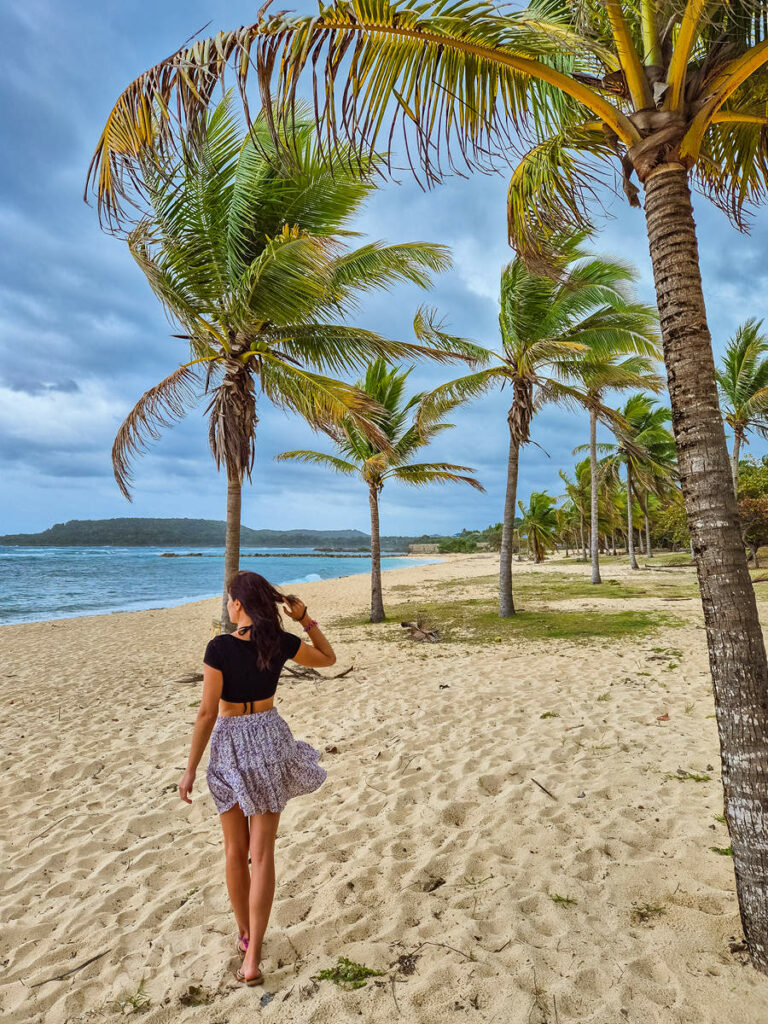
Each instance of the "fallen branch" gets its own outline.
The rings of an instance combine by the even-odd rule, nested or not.
[[[395,989],[395,978],[393,973],[390,977],[391,982],[391,986],[393,998],[398,1015],[402,1015],[397,1001]]]
[[[428,625],[421,617],[414,622],[400,622],[401,627],[408,630],[411,638],[419,642],[426,642],[435,643],[439,642],[439,630],[435,627]]]
[[[92,957],[73,968],[60,974],[32,984],[29,986],[30,988],[39,987],[53,981],[59,981],[64,979],[89,965],[104,956],[112,950],[109,948]]]
[[[547,795],[554,800],[559,799],[544,786],[535,779],[536,778],[531,777],[531,781],[532,781]]]
[[[46,827],[43,831],[30,839],[27,844],[28,848],[33,842],[47,834],[50,830],[67,819],[71,815],[67,814],[62,818]]]

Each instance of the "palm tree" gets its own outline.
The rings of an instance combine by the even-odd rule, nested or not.
[[[657,406],[657,400],[645,394],[637,394],[629,397],[620,413],[626,427],[617,429],[615,444],[602,444],[597,447],[605,454],[602,465],[603,473],[618,480],[620,466],[625,466],[626,476],[628,553],[631,569],[639,569],[635,554],[634,541],[634,500],[638,501],[638,507],[645,512],[647,506],[640,501],[640,493],[660,489],[662,481],[668,484],[673,451],[673,439],[666,426],[671,417],[670,410]]]
[[[554,507],[556,499],[545,492],[531,492],[527,509],[520,500],[518,503],[522,516],[519,529],[521,533],[527,537],[530,549],[537,564],[543,561],[547,551],[554,550],[558,524],[557,511]]]
[[[227,513],[222,628],[231,628],[226,611],[226,582],[238,568],[243,479],[250,479],[254,456],[258,391],[277,406],[296,412],[317,428],[348,420],[384,445],[383,432],[370,420],[375,407],[368,396],[326,373],[365,365],[371,358],[425,355],[447,359],[446,338],[423,314],[417,317],[417,330],[425,345],[400,343],[337,321],[356,309],[359,293],[405,279],[427,288],[432,273],[451,265],[446,248],[421,242],[389,246],[376,242],[351,250],[342,243],[349,221],[373,188],[349,164],[348,155],[339,150],[329,167],[321,159],[312,123],[305,118],[295,125],[294,148],[289,158],[272,147],[265,117],[260,116],[244,138],[226,99],[210,113],[195,147],[159,168],[146,161],[141,178],[148,203],[145,215],[128,236],[129,248],[172,321],[181,329],[194,357],[144,394],[121,426],[113,446],[113,463],[119,488],[130,499],[130,460],[165,426],[184,415],[200,396],[208,396],[209,441],[218,468],[223,464],[227,474]],[[453,353],[463,346],[458,339],[451,339]]]
[[[453,425],[443,422],[428,406],[430,396],[421,392],[406,398],[405,387],[410,372],[388,367],[383,358],[374,361],[356,386],[385,412],[376,419],[387,443],[386,448],[378,444],[351,418],[328,431],[334,442],[338,456],[311,450],[288,451],[276,456],[280,460],[292,460],[322,465],[342,474],[360,476],[368,488],[371,523],[371,599],[370,622],[382,622],[385,617],[382,594],[379,516],[379,499],[386,481],[392,480],[412,486],[425,486],[432,483],[463,482],[481,491],[485,490],[475,478],[464,474],[474,472],[472,468],[448,463],[414,463],[411,459],[438,434]]]
[[[585,459],[577,463],[574,470],[575,480],[571,481],[563,470],[559,471],[559,475],[565,484],[566,492],[564,496],[571,502],[578,518],[579,526],[579,538],[583,561],[587,560],[587,547],[585,531],[585,521],[589,510],[591,506],[590,465],[589,459]]]
[[[521,258],[516,258],[502,271],[500,324],[502,348],[498,364],[436,388],[433,394],[438,403],[443,397],[449,402],[478,396],[493,387],[509,385],[513,396],[507,417],[509,436],[505,504],[499,566],[499,617],[508,617],[515,613],[512,582],[512,547],[520,449],[531,441],[531,422],[537,408],[545,402],[556,401],[572,404],[588,400],[581,389],[567,383],[582,378],[582,360],[609,362],[608,350],[637,351],[655,354],[654,310],[627,297],[624,286],[635,274],[626,264],[599,256],[589,256],[583,249],[584,233],[572,233],[559,239],[557,254],[558,272],[557,280],[532,273]],[[611,413],[595,399],[590,400],[596,416]]]
[[[723,360],[722,368],[716,373],[725,421],[733,432],[733,447],[731,461],[734,492],[738,500],[738,467],[740,448],[747,440],[748,431],[754,430],[763,437],[768,436],[768,344],[768,335],[761,333],[762,320],[749,319],[738,328],[734,337],[729,341]]]
[[[742,541],[723,424],[718,407],[713,356],[702,287],[690,191],[692,184],[744,229],[747,207],[768,197],[768,159],[766,153],[768,46],[762,0],[706,4],[702,0],[565,4],[562,0],[533,0],[526,11],[499,10],[490,0],[438,0],[417,5],[410,0],[338,0],[308,18],[280,14],[184,47],[137,78],[121,95],[108,118],[89,171],[103,221],[113,225],[127,216],[137,155],[148,148],[162,156],[194,133],[214,88],[230,65],[245,97],[247,77],[253,70],[263,91],[275,84],[278,123],[288,120],[306,69],[314,86],[316,115],[329,154],[340,135],[349,138],[362,158],[400,126],[411,158],[431,183],[458,159],[471,169],[493,165],[495,157],[520,158],[509,185],[509,233],[518,251],[544,262],[553,232],[587,223],[589,199],[619,171],[628,202],[641,206],[635,174],[645,194],[645,217],[655,281],[680,472],[701,591],[723,761],[726,813],[732,841],[740,911],[754,966],[768,973],[768,814],[756,812],[768,787],[768,662]]]
[[[654,370],[651,360],[641,356],[621,357],[621,353],[613,349],[585,353],[574,367],[563,367],[573,376],[578,374],[584,395],[581,402],[588,409],[590,424],[590,440],[588,446],[580,446],[573,451],[589,450],[591,483],[590,536],[590,548],[592,568],[591,584],[601,584],[598,543],[598,505],[599,493],[597,447],[597,423],[599,417],[615,430],[625,425],[609,412],[605,403],[606,391],[624,391],[634,388],[645,387],[655,391],[661,390],[663,381]]]

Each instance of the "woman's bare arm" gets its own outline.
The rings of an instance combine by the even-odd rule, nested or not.
[[[309,667],[328,667],[336,663],[336,656],[330,644],[316,623],[306,630],[310,644],[302,641],[296,654],[292,660],[301,665]],[[285,599],[285,604],[288,615],[303,626],[307,626],[311,620],[306,604],[289,594]]]
[[[179,785],[179,795],[186,803],[192,803],[189,798],[196,776],[196,771],[207,745],[218,714],[218,707],[223,685],[222,672],[204,663],[203,695],[195,722],[187,768]]]

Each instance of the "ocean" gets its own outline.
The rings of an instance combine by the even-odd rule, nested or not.
[[[0,625],[171,606],[220,595],[223,587],[223,548],[102,547],[0,547]],[[287,585],[370,572],[370,558],[364,555],[340,558],[322,555],[310,557],[311,549],[243,548],[241,554],[241,568],[258,572],[276,585]],[[382,559],[383,570],[428,563],[428,558],[387,557]],[[161,557],[165,553],[183,555],[200,552],[200,557]],[[253,552],[267,557],[248,558]]]

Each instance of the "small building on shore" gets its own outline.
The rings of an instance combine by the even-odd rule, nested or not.
[[[408,554],[434,554],[439,553],[439,543],[412,543],[408,545]]]

